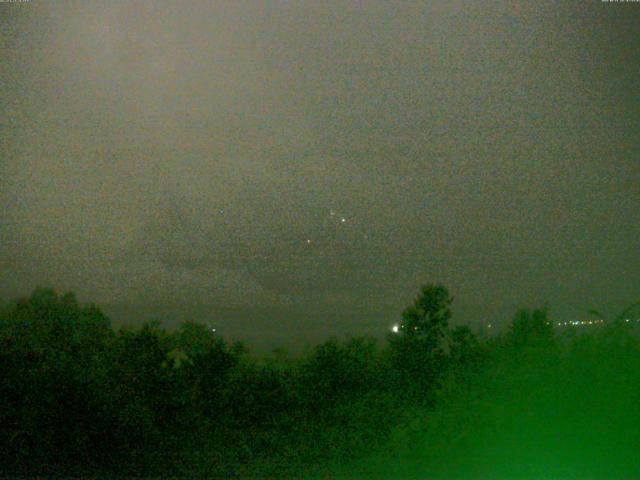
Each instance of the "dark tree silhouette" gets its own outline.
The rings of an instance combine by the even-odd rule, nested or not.
[[[480,345],[477,337],[468,326],[464,325],[452,329],[449,336],[449,353],[450,361],[454,366],[466,368],[473,367],[474,363],[479,363],[481,354]]]
[[[631,448],[639,442],[637,405],[640,388],[640,351],[635,322],[616,321],[556,338],[545,309],[518,311],[507,334],[479,339],[466,325],[449,329],[452,300],[445,286],[433,284],[422,287],[414,303],[402,312],[402,326],[381,349],[371,338],[332,339],[295,358],[280,350],[264,358],[251,356],[241,343],[229,344],[205,325],[189,322],[168,333],[158,322],[113,330],[107,317],[95,305],[81,306],[71,292],[60,296],[50,289],[37,288],[30,297],[0,306],[0,476],[127,477],[138,476],[218,478],[300,478],[320,473],[315,466],[336,464],[393,449],[399,438],[412,444],[424,436],[419,460],[441,458],[443,469],[411,477],[449,478],[469,459],[472,477],[479,472],[471,459],[486,459],[487,472],[508,458],[526,465],[538,452],[556,456],[556,463],[570,459],[588,468],[607,463],[604,452],[620,452],[607,468],[607,478],[633,478],[639,463]],[[574,439],[590,437],[594,443],[586,463],[581,444],[573,448]]]
[[[439,341],[444,338],[452,313],[450,307],[453,300],[446,287],[440,284],[427,284],[422,287],[419,294],[412,305],[406,308],[402,314],[402,321],[400,325],[400,331],[405,335],[410,336],[425,337],[435,342]]]
[[[445,286],[438,284],[427,284],[421,288],[420,292],[413,304],[404,310],[398,334],[390,335],[389,339],[392,361],[401,376],[400,386],[417,397],[420,401],[428,403],[432,401],[431,396],[444,372],[446,363],[445,342],[448,326],[448,322],[452,315],[450,306],[453,300]]]
[[[549,319],[546,308],[541,309],[534,309],[533,312],[523,309],[517,312],[512,322],[510,333],[513,345],[517,347],[534,346],[542,346],[551,344],[553,339],[553,328]]]

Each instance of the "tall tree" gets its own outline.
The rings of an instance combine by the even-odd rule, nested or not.
[[[451,307],[453,299],[450,295],[446,287],[440,284],[428,284],[422,286],[419,294],[414,301],[413,305],[406,308],[402,314],[402,321],[400,325],[400,331],[408,336],[427,337],[436,342],[444,338],[448,327],[448,322],[452,316]]]
[[[393,363],[401,376],[400,384],[403,388],[407,388],[423,400],[429,402],[428,393],[433,391],[434,387],[442,376],[446,367],[446,356],[444,350],[444,341],[446,337],[448,326],[448,322],[452,315],[450,306],[453,300],[446,287],[440,284],[429,284],[422,286],[419,294],[411,305],[404,310],[401,323],[397,333],[389,337],[391,358]]]

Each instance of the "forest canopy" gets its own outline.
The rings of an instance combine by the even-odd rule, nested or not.
[[[146,476],[166,475],[238,478],[341,476],[348,478],[377,474],[385,478],[412,478],[431,475],[435,478],[511,478],[555,474],[597,478],[627,478],[640,467],[632,446],[640,443],[640,342],[628,317],[622,317],[581,330],[573,326],[558,331],[545,309],[517,311],[507,332],[489,337],[465,325],[449,326],[454,301],[444,285],[431,284],[423,286],[415,300],[402,314],[400,326],[382,345],[367,337],[331,339],[296,357],[279,348],[268,355],[254,355],[242,343],[230,343],[205,325],[187,321],[171,332],[156,322],[116,330],[97,305],[80,305],[74,294],[39,288],[28,297],[1,306],[0,316],[0,475],[75,476],[95,475]]]

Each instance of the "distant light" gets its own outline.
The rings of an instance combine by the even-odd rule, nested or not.
[[[312,240],[311,239],[307,239],[306,242],[307,244],[311,244],[312,242]]]
[[[488,326],[487,324],[488,328],[492,328],[492,324],[488,324]]]
[[[345,223],[346,222],[346,218],[344,217],[342,217],[341,220],[342,223]]]
[[[399,331],[399,327],[396,323],[396,325],[393,325],[392,328],[393,333],[398,333]]]
[[[560,326],[563,324],[561,322],[557,322],[557,325]]]
[[[216,332],[216,329],[215,328],[211,328],[212,333],[213,332]]]

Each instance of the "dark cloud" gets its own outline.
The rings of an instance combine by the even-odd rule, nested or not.
[[[636,298],[640,282],[640,207],[639,127],[637,7],[596,2],[543,3],[465,2],[367,2],[86,2],[2,4],[2,132],[0,256],[0,290],[14,296],[46,282],[101,302],[200,303],[253,306],[340,305],[345,308],[403,306],[421,281],[444,280],[456,294],[460,313],[476,319],[487,314],[508,315],[515,306],[545,302],[562,315],[578,315],[594,304],[616,308]]]

